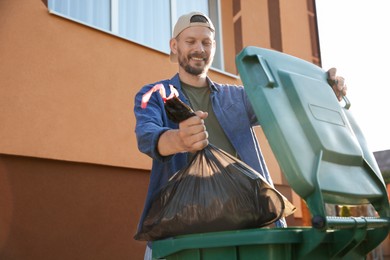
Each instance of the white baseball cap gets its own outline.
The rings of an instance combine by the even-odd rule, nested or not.
[[[182,31],[190,27],[199,26],[205,27],[209,28],[212,32],[216,32],[213,24],[209,17],[204,14],[200,12],[192,12],[187,14],[180,16],[175,25],[173,31],[172,38],[176,38]],[[172,53],[172,50],[170,53],[170,60],[173,62],[177,62],[177,54]],[[206,21],[201,21],[198,19],[193,18],[195,17],[199,17],[199,16],[203,17]]]

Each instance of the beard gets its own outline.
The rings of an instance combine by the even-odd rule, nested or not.
[[[178,62],[181,67],[188,73],[195,76],[198,76],[207,72],[210,66],[210,58],[209,56],[208,58],[206,54],[196,54],[198,53],[191,54],[186,57],[182,55],[180,51],[178,51]],[[195,66],[191,66],[189,61],[190,61],[192,57],[194,57],[203,58],[203,62],[201,61],[194,61],[199,63],[204,62],[204,65]]]

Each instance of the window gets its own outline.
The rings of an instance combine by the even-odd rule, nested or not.
[[[49,9],[57,12],[67,17],[75,19],[87,24],[93,25],[95,27],[100,28],[104,30],[110,31],[110,13],[108,12],[110,9],[110,0],[81,1],[75,0],[50,0],[49,3]]]
[[[220,22],[219,0],[188,0],[184,1],[176,0],[86,0],[82,1],[76,0],[49,0],[48,3],[49,10],[53,13],[76,21],[127,39],[152,48],[168,54],[170,52],[169,43],[174,25],[180,15],[193,11],[200,11],[208,15],[213,22],[216,29],[217,50],[214,60],[213,67],[218,69],[223,70],[223,63]]]

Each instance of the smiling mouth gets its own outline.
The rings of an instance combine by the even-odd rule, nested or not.
[[[196,61],[204,61],[204,58],[196,57],[192,57],[190,58]]]

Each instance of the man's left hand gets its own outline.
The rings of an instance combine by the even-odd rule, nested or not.
[[[345,79],[343,77],[339,76],[336,75],[337,70],[336,68],[332,68],[328,70],[328,82],[331,86],[336,95],[337,99],[340,101],[342,100],[343,96],[345,96],[347,92],[347,87],[345,83]]]

